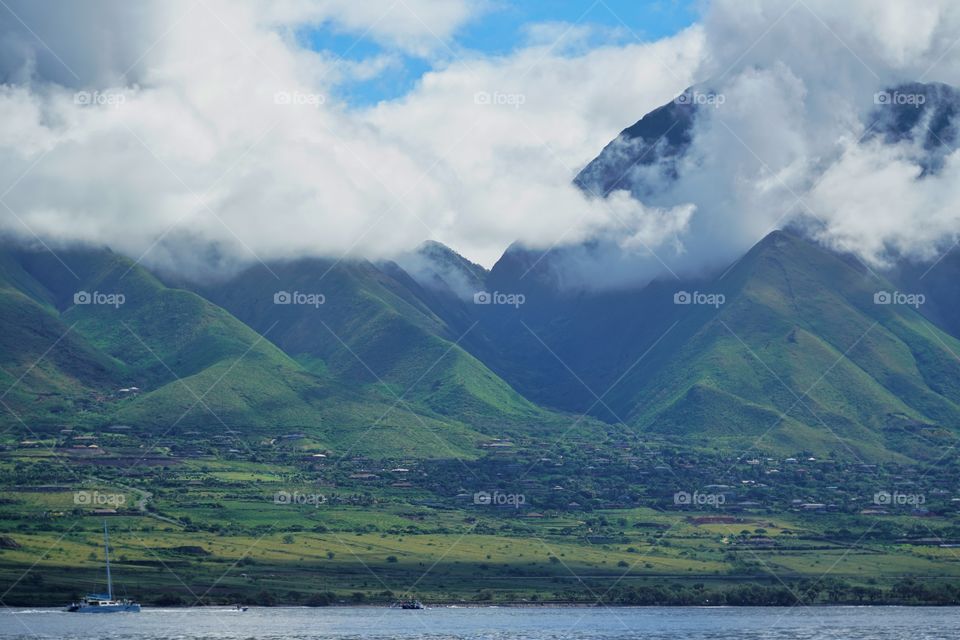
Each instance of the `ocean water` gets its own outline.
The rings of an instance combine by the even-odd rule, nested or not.
[[[409,611],[369,607],[335,607],[327,608],[252,608],[243,613],[224,608],[170,609],[146,608],[139,614],[72,614],[53,609],[0,609],[0,638],[147,640],[295,640],[318,639],[356,640],[405,639],[523,640],[588,639],[619,640],[708,640],[919,640],[960,638],[960,608],[904,607],[671,608],[648,607],[626,608],[467,608],[445,607]]]

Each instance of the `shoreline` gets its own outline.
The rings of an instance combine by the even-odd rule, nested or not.
[[[797,605],[768,605],[758,604],[742,605],[720,604],[716,605],[708,604],[695,605],[687,604],[660,604],[650,605],[616,604],[558,603],[553,602],[544,604],[513,602],[492,604],[466,603],[438,603],[426,604],[422,611],[445,609],[619,609],[771,609],[779,608],[790,609]],[[387,604],[364,604],[340,603],[323,606],[291,605],[242,605],[249,610],[307,609],[320,611],[334,609],[393,609],[397,611],[418,611],[400,609]],[[939,604],[929,603],[895,604],[874,603],[870,604],[838,603],[819,603],[802,605],[807,608],[960,608],[960,604]],[[143,610],[157,611],[164,610],[186,610],[193,609],[217,611],[236,611],[232,605],[197,605],[187,606],[165,605],[141,605]],[[60,612],[67,613],[64,606],[32,606],[8,605],[5,610],[14,613],[26,611]]]

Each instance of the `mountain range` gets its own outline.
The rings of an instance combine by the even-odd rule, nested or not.
[[[87,247],[53,251],[9,241],[0,250],[0,357],[4,431],[22,437],[42,437],[63,428],[127,425],[149,443],[169,435],[224,433],[269,437],[297,433],[336,453],[405,457],[477,457],[493,438],[558,437],[570,430],[602,434],[609,424],[692,446],[849,456],[864,460],[932,460],[960,426],[960,322],[957,311],[960,252],[955,249],[933,264],[916,264],[904,259],[881,273],[790,228],[771,232],[737,261],[691,279],[667,274],[641,284],[611,288],[568,286],[564,274],[567,256],[609,251],[607,245],[590,243],[541,251],[514,244],[489,271],[435,241],[393,261],[302,259],[253,265],[223,280],[192,282],[155,272],[106,248]],[[577,185],[599,198],[621,189],[637,197],[654,197],[650,171],[668,180],[691,141],[698,106],[680,98],[649,114],[618,136],[574,179]],[[953,133],[958,93],[942,85],[909,85],[928,96],[922,109],[885,116],[875,134],[896,141],[932,125],[936,134],[925,142],[924,171],[936,172]]]

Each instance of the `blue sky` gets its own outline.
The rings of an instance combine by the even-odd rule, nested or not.
[[[530,31],[533,26],[552,23],[593,27],[597,36],[585,46],[595,46],[602,43],[650,41],[674,34],[696,21],[696,0],[492,0],[487,10],[461,28],[449,44],[453,51],[495,56],[508,54],[530,42]],[[386,72],[372,79],[344,84],[339,87],[341,98],[358,107],[402,96],[412,89],[423,74],[453,55],[446,48],[440,47],[438,57],[432,59],[416,57],[383,46],[372,39],[326,25],[303,35],[312,48],[327,51],[346,60],[361,61],[385,54],[394,54],[399,62]]]

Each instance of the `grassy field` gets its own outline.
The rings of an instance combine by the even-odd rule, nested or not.
[[[670,505],[599,507],[569,503],[566,508],[476,504],[472,493],[439,494],[422,479],[442,472],[422,465],[408,469],[371,461],[304,462],[303,453],[268,461],[245,459],[173,459],[140,478],[123,476],[112,466],[88,464],[35,448],[4,452],[0,468],[6,482],[0,507],[0,580],[5,604],[41,603],[55,606],[103,585],[102,525],[109,522],[116,590],[151,604],[270,603],[389,602],[412,595],[431,602],[614,602],[625,593],[643,593],[643,587],[667,589],[666,593],[709,593],[752,586],[799,594],[817,591],[844,602],[855,593],[876,600],[910,577],[930,585],[960,585],[960,551],[947,544],[957,525],[953,514],[805,512],[797,509],[685,508]],[[539,489],[530,484],[532,501]]]

